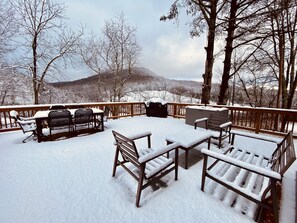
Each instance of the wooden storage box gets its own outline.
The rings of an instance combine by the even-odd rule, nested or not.
[[[210,118],[210,115],[213,114],[218,114],[222,119],[222,123],[229,121],[228,114],[228,109],[226,108],[219,108],[204,106],[187,106],[186,109],[186,124],[193,125],[194,127],[194,123],[196,119],[205,118]],[[198,127],[203,127],[204,129],[204,123],[200,123],[199,125],[198,123]]]

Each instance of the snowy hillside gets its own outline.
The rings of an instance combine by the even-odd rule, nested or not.
[[[135,67],[125,83],[125,85],[121,91],[122,97],[121,101],[141,101],[145,100],[153,95],[168,101],[185,102],[191,102],[194,98],[198,99],[201,94],[201,83],[195,81],[175,80],[168,79],[158,75],[146,68]],[[108,70],[99,75],[95,75],[75,81],[54,83],[52,84],[60,89],[71,91],[75,94],[79,92],[80,96],[84,97],[84,101],[108,101],[112,92],[114,91],[114,74]]]
[[[34,101],[32,87],[32,81],[30,77],[17,73],[8,73],[0,72],[0,105],[19,105],[34,104]],[[66,90],[62,90],[55,87],[49,84],[42,85],[42,92],[39,99],[41,104],[64,103],[78,102],[83,101],[83,98],[73,94],[72,92]]]
[[[180,81],[167,79],[157,75],[148,69],[139,67],[137,67],[127,82],[123,91],[123,97],[120,101],[146,101],[152,98],[158,97],[168,102],[198,103],[201,89],[201,85],[199,82],[191,81]],[[97,101],[109,101],[108,97],[104,96],[98,92],[98,75],[93,76],[70,82],[61,82],[49,84],[45,83],[42,87],[42,90],[39,97],[39,101],[41,104],[64,103],[99,102]],[[34,102],[32,87],[32,79],[29,77],[12,71],[9,73],[0,72],[0,105],[22,105],[33,104]],[[106,84],[105,88],[111,89],[112,79],[112,75],[107,72],[101,76]]]
[[[129,93],[121,100],[126,102],[139,101],[147,101],[152,98],[160,98],[167,102],[172,102],[191,103],[200,103],[200,99],[173,94],[167,91],[141,91],[143,92],[139,92]]]
[[[32,87],[31,80],[27,77],[23,75],[19,74],[4,72],[0,72],[0,105],[19,104],[28,104],[33,102]]]

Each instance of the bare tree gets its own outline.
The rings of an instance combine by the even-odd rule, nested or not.
[[[273,7],[269,8],[270,12],[270,24],[272,37],[271,42],[273,46],[273,61],[276,66],[277,70],[279,84],[278,89],[277,107],[287,108],[291,108],[294,95],[296,90],[297,82],[296,67],[295,69],[296,62],[297,44],[296,42],[297,38],[296,34],[297,30],[297,0],[287,0],[285,1],[273,1]]]
[[[96,99],[96,100],[101,101],[107,98],[109,98],[108,95],[108,83],[105,83],[105,78],[102,78],[103,74],[102,72],[105,66],[104,61],[102,57],[102,49],[101,51],[102,45],[102,41],[97,37],[93,34],[90,37],[85,39],[81,41],[80,46],[80,54],[82,58],[85,65],[96,75],[98,75],[98,80],[97,85],[98,95]]]
[[[243,101],[253,107],[273,107],[274,102],[277,96],[275,89],[277,85],[277,81],[274,75],[267,73],[267,66],[260,61],[254,62],[257,60],[250,60],[237,75],[239,80],[240,87],[246,96],[247,100]]]
[[[226,8],[228,11],[226,16],[222,14],[219,18],[223,32],[226,35],[224,51],[225,51],[223,72],[218,99],[218,104],[226,104],[228,99],[229,80],[235,75],[261,46],[267,37],[267,33],[262,31],[267,17],[267,8],[270,5],[264,6],[259,1],[249,0],[227,0]],[[232,59],[236,49],[237,56],[241,56],[241,62],[237,61],[236,69],[232,69]]]
[[[17,30],[17,27],[14,22],[14,11],[11,5],[8,0],[4,0],[0,2],[0,52],[0,62],[2,65],[6,64],[2,61],[5,54],[6,54],[12,50],[13,50],[13,48],[11,44],[12,37],[16,34]]]
[[[230,78],[242,69],[245,63],[252,64],[250,58],[252,58],[254,64],[265,64],[265,70],[255,71],[252,75],[260,75],[255,79],[262,79],[263,73],[270,77],[273,73],[278,81],[278,94],[275,105],[277,107],[290,108],[293,100],[297,82],[295,67],[297,47],[296,46],[296,27],[297,21],[296,17],[297,7],[296,8],[297,0],[281,0],[277,1],[271,0],[260,1],[246,0],[228,0],[230,7],[229,17],[226,18],[227,25],[225,28],[227,34],[225,52],[224,67],[218,104],[225,104],[227,100],[227,96],[228,82]],[[237,64],[237,68],[232,71],[231,66],[231,61],[232,55],[235,50],[238,54],[242,54],[241,62]],[[266,88],[269,88],[266,82]]]
[[[127,24],[124,14],[122,13],[113,19],[106,21],[102,32],[103,36],[97,40],[93,37],[87,41],[87,43],[81,51],[85,63],[92,71],[99,75],[98,82],[98,89],[99,93],[107,96],[110,101],[119,101],[124,95],[124,88],[125,84],[131,75],[132,73],[132,69],[135,65],[138,59],[141,49],[137,41],[136,34],[136,28],[133,27]],[[102,70],[107,71],[111,71],[112,76],[110,80],[112,84],[108,85],[103,80],[107,78],[101,78]]]
[[[7,76],[14,75],[14,70],[12,69],[7,69],[9,68],[3,69],[1,66],[0,69],[0,105],[2,105],[9,104],[8,100],[10,93],[14,91],[16,86],[16,85],[15,81],[11,78],[7,78],[9,77]]]
[[[206,26],[207,30],[207,45],[205,48],[206,52],[205,71],[203,75],[202,98],[201,103],[208,104],[210,100],[211,94],[211,89],[213,72],[214,58],[214,51],[216,31],[218,25],[217,22],[217,17],[220,12],[224,7],[226,0],[183,0],[183,4],[178,4],[179,0],[176,0],[171,6],[169,14],[166,16],[161,16],[160,20],[172,19],[177,18],[179,14],[178,9],[180,7],[186,8],[188,13],[194,18],[191,25],[191,29],[190,33],[192,37],[200,35],[203,31]]]
[[[21,33],[23,50],[27,55],[23,58],[24,62],[24,65],[30,73],[32,77],[32,82],[34,98],[34,103],[39,104],[39,94],[46,76],[56,77],[60,70],[61,65],[66,65],[62,59],[66,59],[72,53],[74,53],[77,46],[78,40],[82,34],[83,30],[78,33],[75,33],[67,29],[66,25],[63,23],[64,19],[65,6],[59,3],[55,3],[48,0],[19,0],[13,3],[14,9],[16,14],[15,21],[19,25]]]
[[[10,76],[14,74],[11,71],[17,66],[12,64],[13,62],[11,59],[13,58],[11,53],[13,52],[15,48],[13,45],[13,37],[17,36],[18,28],[14,22],[14,11],[11,4],[9,0],[4,0],[0,2],[0,60],[0,74],[1,78],[0,83],[0,105],[4,104],[9,93],[9,92],[13,87]]]
[[[276,81],[278,81],[277,91],[278,93],[275,101],[274,106],[289,109],[291,108],[296,89],[297,81],[296,68],[297,38],[296,34],[297,28],[297,1],[295,0],[277,1],[267,0],[262,2],[261,2],[267,11],[267,17],[265,25],[261,30],[261,32],[266,34],[268,37],[259,49],[254,55],[256,59],[255,62],[259,61],[266,64],[267,68],[267,75],[273,74]]]

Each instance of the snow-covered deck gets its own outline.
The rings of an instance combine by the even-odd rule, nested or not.
[[[166,144],[165,139],[167,135],[185,131],[194,127],[185,124],[183,119],[143,117],[124,118],[116,120],[110,120],[106,123],[107,129],[102,132],[49,142],[38,143],[34,141],[30,141],[24,144],[20,141],[25,137],[21,131],[0,134],[0,222],[10,223],[58,223],[63,222],[68,223],[129,222],[241,222],[255,222],[251,219],[237,212],[212,196],[200,190],[202,167],[202,160],[196,163],[187,170],[179,167],[179,179],[175,182],[173,173],[163,178],[164,182],[160,182],[156,185],[159,189],[149,187],[143,191],[141,199],[140,208],[135,208],[135,199],[137,182],[128,174],[118,167],[116,178],[112,177],[112,166],[115,152],[111,130],[115,130],[126,135],[147,131],[152,131],[152,147],[161,147]],[[284,176],[280,216],[280,222],[295,222],[295,180],[297,168],[296,161]],[[237,138],[236,144],[248,147],[268,155],[272,152],[272,144],[261,144],[250,139]],[[146,144],[145,140],[139,140],[138,145],[139,149]],[[207,148],[207,144],[201,144],[198,149]],[[218,151],[216,146],[212,145],[210,149]],[[295,140],[295,149],[297,144]]]

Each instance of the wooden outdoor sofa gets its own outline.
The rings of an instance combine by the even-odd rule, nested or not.
[[[178,151],[179,145],[178,143],[174,143],[155,150],[151,148],[151,131],[143,132],[135,135],[125,136],[113,130],[112,132],[114,136],[115,140],[116,149],[114,161],[113,170],[112,176],[114,177],[116,173],[116,168],[119,166],[123,167],[130,175],[138,181],[138,185],[136,199],[136,206],[139,207],[140,199],[142,190],[153,183],[155,179],[158,179],[171,172],[171,171],[175,171],[175,180],[179,179],[178,178]],[[143,149],[139,150],[136,147],[135,140],[142,138],[147,138],[147,147]],[[168,158],[164,155],[173,150],[175,150],[175,154],[174,158]]]
[[[279,208],[278,203],[277,185],[281,184],[283,176],[286,171],[296,159],[292,134],[290,131],[283,140],[279,141],[275,140],[276,148],[271,157],[269,157],[232,146],[223,154],[205,149],[201,149],[204,156],[204,160],[202,174],[201,190],[212,194],[227,204],[253,218],[257,221],[261,221],[263,209],[267,210],[273,214],[274,222],[277,223],[279,218],[278,215]],[[233,131],[231,133],[234,141],[235,135],[239,135],[253,138],[253,134],[246,134],[242,132]],[[273,141],[273,139],[266,137],[255,136],[256,140]],[[209,165],[209,157],[216,160]],[[207,181],[206,185],[206,177],[213,181]],[[272,202],[268,202],[272,197]],[[262,149],[260,147],[258,151]]]

